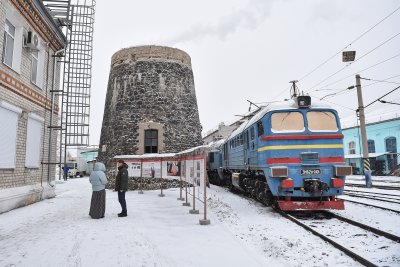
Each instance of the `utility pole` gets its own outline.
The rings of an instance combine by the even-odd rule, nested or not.
[[[363,100],[361,88],[360,76],[358,73],[356,76],[356,84],[358,100],[358,110],[360,123],[360,127],[362,143],[363,162],[366,187],[371,188],[372,187],[371,174],[369,157],[368,152],[368,146],[366,132],[365,118]]]

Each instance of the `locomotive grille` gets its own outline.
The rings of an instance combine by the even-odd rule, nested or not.
[[[318,164],[319,162],[319,157],[318,152],[301,152],[300,155],[301,163],[306,164]]]

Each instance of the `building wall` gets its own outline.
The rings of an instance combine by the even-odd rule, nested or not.
[[[49,36],[49,26],[42,23],[46,20],[39,13],[32,1],[21,1],[3,0],[0,4],[0,45],[1,49],[0,76],[0,101],[10,104],[22,110],[18,117],[17,123],[16,160],[14,168],[0,168],[0,213],[21,206],[26,205],[44,198],[54,196],[54,189],[51,184],[55,176],[55,165],[50,165],[50,173],[48,173],[48,166],[41,162],[48,162],[49,148],[49,131],[51,103],[50,94],[53,81],[53,61],[52,56],[55,50],[63,47],[62,43],[54,39],[54,32]],[[26,48],[14,50],[14,57],[20,57],[20,64],[16,67],[9,67],[4,62],[4,43],[5,19],[17,21],[19,30],[21,34],[33,29],[39,36],[41,58],[39,68],[42,75],[42,81],[38,86],[31,81],[32,51]],[[44,119],[40,131],[40,162],[39,167],[26,167],[27,139],[27,128],[28,118],[33,114]],[[51,146],[52,160],[55,161],[57,142],[57,133],[53,131],[53,137]],[[58,121],[58,104],[56,99],[54,106],[53,123],[55,126]],[[57,64],[56,73],[55,89],[58,89],[60,70]],[[22,35],[19,35],[15,38],[21,38],[20,45],[22,45]],[[33,26],[32,22],[38,23]]]
[[[369,140],[375,140],[375,153],[386,153],[386,139],[389,137],[395,137],[397,142],[397,153],[400,153],[400,117],[395,119],[389,120],[377,123],[369,124],[366,126],[367,138]],[[345,155],[349,155],[349,143],[353,141],[356,145],[356,149],[355,154],[362,154],[361,136],[359,133],[359,128],[349,128],[343,130],[344,138],[344,143]],[[357,164],[355,165],[362,171],[362,163],[360,159],[347,159],[347,162]],[[376,159],[380,160],[384,160],[386,165],[386,172],[388,172],[388,157],[383,155]],[[400,159],[398,161],[400,164]]]

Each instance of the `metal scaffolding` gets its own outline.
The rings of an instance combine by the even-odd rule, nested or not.
[[[60,166],[66,166],[67,154],[67,147],[89,146],[89,131],[90,99],[92,68],[92,60],[93,30],[96,0],[43,0],[43,4],[48,8],[49,12],[63,30],[67,38],[67,44],[64,55],[64,60],[59,62],[64,62],[62,84],[60,90],[51,92],[59,96],[60,116],[60,125],[50,125],[50,130],[60,130],[59,141],[59,153]],[[67,174],[63,171],[65,180]]]

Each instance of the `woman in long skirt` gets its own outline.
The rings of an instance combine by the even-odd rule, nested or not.
[[[105,199],[106,197],[105,186],[107,182],[107,179],[104,172],[105,170],[105,165],[100,162],[96,162],[94,168],[94,169],[90,176],[89,180],[92,185],[92,189],[93,189],[90,208],[89,215],[94,219],[104,218],[105,210]]]

